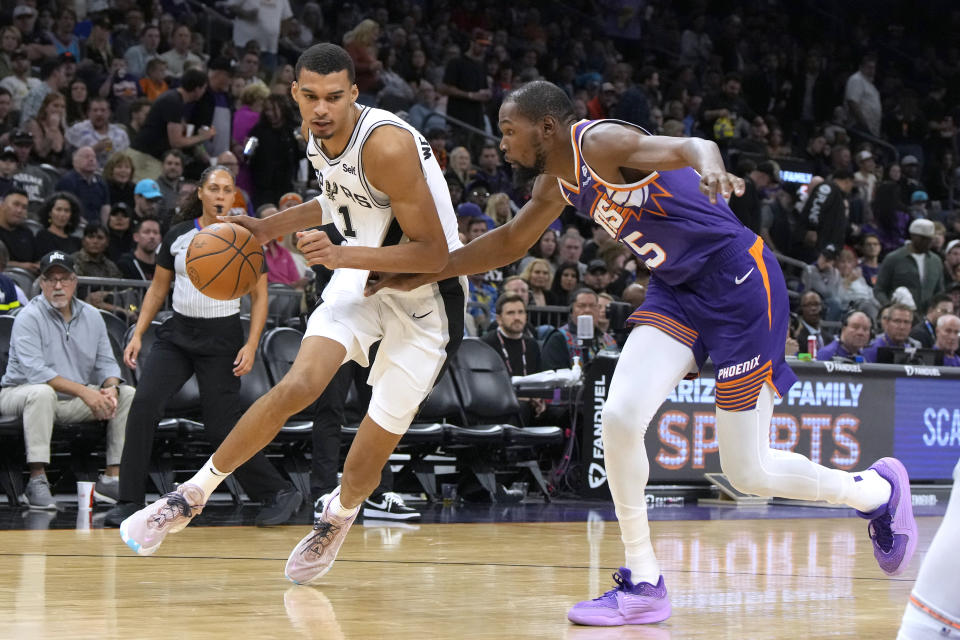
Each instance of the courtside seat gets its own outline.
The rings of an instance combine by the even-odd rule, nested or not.
[[[519,402],[514,391],[509,373],[500,355],[490,346],[478,339],[465,339],[457,353],[453,366],[454,378],[463,403],[463,408],[467,421],[474,424],[476,428],[499,428],[505,444],[505,461],[511,466],[526,468],[533,477],[545,498],[549,500],[549,491],[539,466],[539,454],[563,444],[563,430],[555,426],[533,427],[522,426],[522,417]]]

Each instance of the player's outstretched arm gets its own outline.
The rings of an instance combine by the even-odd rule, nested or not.
[[[531,198],[512,220],[472,241],[467,245],[451,253],[446,267],[437,274],[415,273],[390,273],[366,288],[365,295],[371,295],[384,288],[411,290],[428,283],[456,276],[479,273],[511,263],[523,257],[527,250],[537,242],[550,223],[559,216],[566,204],[561,195],[555,179],[540,175],[535,183]]]
[[[633,128],[610,123],[592,128],[584,137],[582,150],[586,161],[603,179],[617,183],[620,167],[627,167],[647,172],[673,170],[692,166],[701,176],[700,189],[715,205],[718,195],[728,198],[733,194],[742,195],[744,190],[744,180],[726,172],[718,147],[714,142],[698,138],[679,138],[663,136],[648,136]]]
[[[261,245],[267,244],[270,240],[287,235],[296,231],[323,224],[328,221],[323,220],[323,210],[321,204],[315,198],[304,203],[290,208],[264,219],[260,219],[244,215],[236,216],[218,216],[218,221],[236,224],[244,227],[250,231]]]

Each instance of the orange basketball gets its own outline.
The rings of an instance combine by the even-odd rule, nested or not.
[[[218,300],[231,300],[243,296],[255,286],[261,274],[264,258],[262,247],[247,229],[238,225],[227,223],[217,223],[201,229],[192,239],[188,248],[185,262],[187,274],[194,286],[205,295]]]

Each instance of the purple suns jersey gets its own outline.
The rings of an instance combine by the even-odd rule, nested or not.
[[[690,167],[669,171],[653,172],[639,182],[620,185],[603,182],[585,162],[581,150],[582,137],[595,124],[609,122],[635,128],[648,135],[642,128],[619,120],[583,120],[573,125],[571,132],[577,168],[578,184],[574,185],[558,178],[562,195],[570,204],[602,226],[613,237],[627,246],[666,284],[675,285],[697,278],[711,258],[724,249],[740,243],[747,249],[757,237],[740,222],[722,199],[715,205],[699,189],[700,175]]]

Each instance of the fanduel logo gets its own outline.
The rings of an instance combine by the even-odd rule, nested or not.
[[[857,364],[833,362],[829,361],[823,361],[827,371],[831,373],[833,372],[856,373],[862,373],[861,367]]]
[[[595,462],[592,462],[589,467],[588,476],[588,482],[591,489],[596,489],[603,485],[606,481],[606,473],[604,467]]]
[[[906,365],[904,367],[905,371],[908,376],[930,376],[939,377],[941,374],[940,370],[935,367],[916,366]]]
[[[759,365],[760,355],[758,355],[751,359],[739,364],[721,368],[718,371],[716,376],[718,380],[737,376],[755,369]]]

